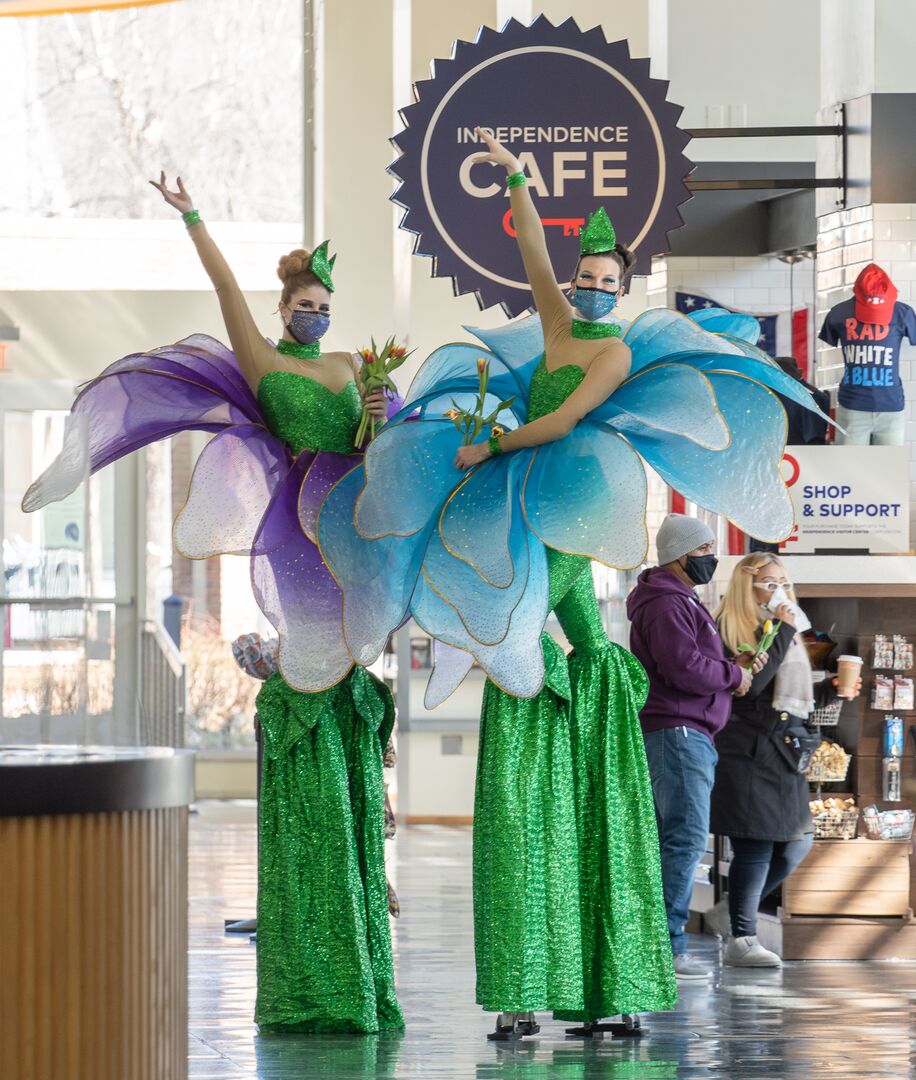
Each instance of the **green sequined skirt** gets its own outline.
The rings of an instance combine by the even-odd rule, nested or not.
[[[572,767],[568,713],[570,690],[565,657],[556,642],[545,633],[542,640],[549,671],[544,690],[532,700],[513,698],[487,680],[482,709],[474,817],[473,878],[477,1002],[490,1011],[525,1011],[582,1008],[582,958],[578,890],[578,839],[571,781]]]
[[[602,628],[587,560],[550,551],[551,602],[575,650],[566,658],[553,640],[544,635],[547,676],[543,691],[533,699],[515,699],[487,681],[482,709],[475,809],[474,900],[478,1003],[490,1011],[554,1011],[560,1019],[587,1021],[628,1012],[657,1011],[673,1008],[677,995],[663,896],[654,806],[638,715],[648,689],[645,673],[633,656],[607,639]]]
[[[384,859],[384,787],[381,755],[394,721],[393,703],[386,686],[358,667],[342,683],[322,693],[304,694],[291,689],[278,674],[265,683],[258,697],[257,709],[265,744],[259,816],[259,862],[256,1021],[263,1032],[375,1032],[402,1028],[403,1021],[395,993]]]
[[[584,1000],[582,1009],[555,1009],[558,1019],[585,1021],[627,1013],[663,1011],[675,1007],[677,994],[662,886],[659,848],[653,798],[638,713],[646,698],[647,678],[640,664],[627,650],[607,641],[590,647],[577,647],[568,659],[572,699],[570,725],[579,851]]]

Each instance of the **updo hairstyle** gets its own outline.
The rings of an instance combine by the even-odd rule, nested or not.
[[[315,274],[308,269],[312,253],[305,249],[296,249],[280,258],[277,270],[277,274],[283,286],[281,296],[281,301],[288,305],[291,298],[297,291],[317,284],[325,287]]]

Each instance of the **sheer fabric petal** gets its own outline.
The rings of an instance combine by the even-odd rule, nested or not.
[[[692,501],[729,519],[750,535],[762,540],[774,542],[784,539],[790,532],[793,524],[793,507],[779,467],[785,444],[787,422],[784,410],[776,397],[760,384],[737,375],[717,374],[713,378],[717,401],[731,432],[730,445],[722,451],[711,451],[687,440],[671,440],[662,433],[630,435],[633,446],[665,480]]]
[[[173,537],[176,548],[186,557],[198,559],[221,554],[249,554],[261,520],[279,483],[290,467],[289,455],[284,444],[259,425],[247,424],[231,428],[217,434],[202,451],[193,472],[186,503],[175,519]]]
[[[350,651],[357,662],[364,665],[374,662],[382,652],[390,635],[406,618],[428,538],[435,524],[435,507],[425,526],[408,537],[391,536],[373,540],[365,540],[354,527],[355,505],[365,485],[364,467],[360,466],[347,474],[331,490],[323,504],[318,518],[317,533],[321,553],[331,572],[344,589],[343,614],[343,632]]]
[[[613,568],[633,568],[644,560],[648,542],[645,519],[647,485],[644,467],[631,446],[621,437],[600,426],[585,421],[564,438],[539,448],[529,469],[524,488],[524,507],[528,524],[544,544],[559,551],[587,556]]]
[[[352,666],[353,660],[342,634],[342,595],[317,546],[306,537],[299,523],[298,510],[299,493],[307,471],[316,455],[303,451],[277,489],[259,527],[252,550],[251,575],[252,587],[259,606],[279,634],[278,668],[286,682],[295,689],[310,692],[326,689],[344,678]]]

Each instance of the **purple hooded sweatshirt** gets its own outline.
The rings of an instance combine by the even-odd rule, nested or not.
[[[643,732],[649,732],[681,726],[691,727],[713,739],[726,723],[731,713],[731,694],[741,683],[742,673],[736,664],[726,659],[716,623],[690,587],[668,570],[656,566],[643,572],[627,600],[627,611],[631,624],[630,648],[650,677],[648,699],[640,715]]]

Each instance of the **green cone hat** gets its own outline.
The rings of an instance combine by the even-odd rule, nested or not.
[[[329,240],[325,240],[314,249],[307,267],[330,292],[334,292],[334,286],[331,275],[336,258],[336,254],[329,258],[328,253]]]
[[[591,214],[587,225],[580,233],[580,255],[586,255],[601,254],[613,251],[617,242],[616,232],[604,207],[600,208]]]

